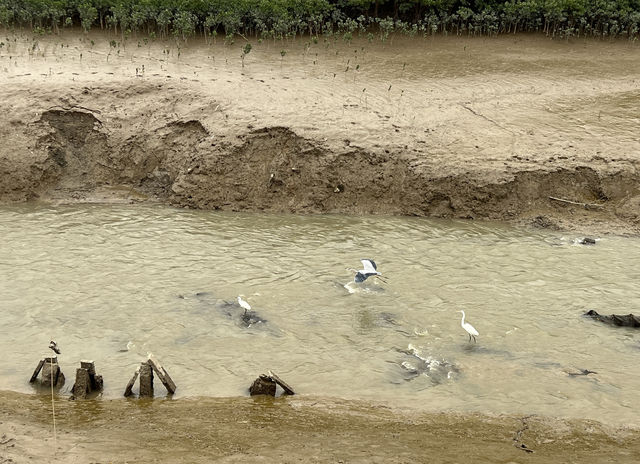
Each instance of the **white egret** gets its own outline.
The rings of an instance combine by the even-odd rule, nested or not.
[[[245,310],[244,314],[246,315],[247,311],[251,311],[251,307],[248,302],[244,300],[241,296],[238,296],[237,299],[238,302],[241,307]]]
[[[476,342],[476,338],[479,334],[477,330],[469,323],[465,321],[465,313],[463,310],[459,310],[461,311],[457,311],[462,313],[461,326],[469,335],[469,341],[471,341],[472,336],[475,343]]]
[[[381,280],[386,283],[386,281],[380,277],[381,273],[377,271],[377,265],[373,260],[369,259],[360,259],[363,265],[363,269],[359,270],[352,269],[352,271],[355,271],[356,273],[354,280],[357,284],[365,281],[368,277],[375,276]]]

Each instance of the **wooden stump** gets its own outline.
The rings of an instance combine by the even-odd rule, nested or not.
[[[57,362],[57,357],[50,357],[44,359],[44,363],[42,367],[41,374],[41,385],[44,387],[51,387],[52,383],[53,383],[54,388],[59,388],[63,386],[65,382],[65,377],[60,368]]]
[[[124,396],[128,397],[132,395],[132,389],[139,375],[140,371],[140,367],[138,367],[135,372],[133,376],[128,383],[125,389]]]
[[[96,391],[101,391],[103,387],[103,380],[101,375],[96,375],[95,366],[94,362],[86,360],[80,362],[81,366],[76,373],[76,381],[72,389],[72,399],[85,399],[89,393]]]
[[[153,368],[153,370],[163,384],[167,390],[169,394],[174,394],[177,387],[165,369],[153,355],[154,354],[149,354],[147,363]]]
[[[143,362],[140,367],[139,378],[139,397],[149,397],[153,398],[154,394],[153,381],[153,370],[151,364],[147,362]]]
[[[277,375],[271,371],[268,371],[268,376],[279,385],[283,388],[285,394],[290,395],[294,395],[295,393],[293,389]]]
[[[45,361],[44,359],[41,359],[39,362],[32,375],[29,382],[33,384],[36,380],[41,370],[44,365]]]
[[[91,382],[90,375],[88,370],[84,368],[78,368],[76,372],[76,378],[75,383],[72,388],[72,399],[85,399],[91,391]]]
[[[260,395],[269,395],[275,397],[276,391],[276,383],[273,379],[266,375],[260,375],[253,383],[250,387],[249,390],[251,396]]]

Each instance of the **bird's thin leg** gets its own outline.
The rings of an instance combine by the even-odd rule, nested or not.
[[[471,334],[469,334],[469,342],[471,342]]]
[[[474,343],[477,343],[476,338],[477,337],[473,336]]]
[[[386,284],[387,282],[385,279],[380,276],[375,276],[382,281],[382,282]]]

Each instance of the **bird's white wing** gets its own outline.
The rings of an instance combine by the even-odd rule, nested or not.
[[[240,297],[238,297],[237,301],[242,308],[246,310],[251,310],[251,306],[244,300]]]
[[[468,322],[464,324],[464,327],[467,332],[473,335],[478,336],[479,334],[477,330],[469,323]]]
[[[363,265],[363,269],[364,273],[368,274],[371,273],[375,274],[377,271],[376,272],[377,267],[374,261],[369,259],[361,259],[361,261]]]

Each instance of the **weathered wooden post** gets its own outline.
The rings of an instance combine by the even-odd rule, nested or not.
[[[250,396],[261,395],[265,395],[276,396],[277,385],[280,385],[286,395],[294,395],[295,393],[293,389],[277,375],[271,371],[268,371],[268,375],[262,374],[253,382],[249,389]]]
[[[140,367],[138,367],[134,373],[133,377],[130,380],[127,385],[125,389],[124,396],[128,397],[132,395],[132,389],[139,375],[140,371]]]
[[[153,379],[155,373],[167,390],[169,394],[175,393],[177,387],[166,370],[152,354],[149,354],[148,360],[140,365],[128,383],[125,389],[124,396],[128,397],[132,395],[132,390],[136,381],[140,376],[139,387],[139,397],[154,397]]]
[[[139,377],[139,397],[148,397],[153,398],[154,394],[153,381],[153,370],[151,366],[148,362],[144,362],[140,364]]]
[[[177,387],[165,369],[153,355],[154,354],[150,354],[147,362],[152,368],[167,390],[169,394],[174,394]]]
[[[249,389],[250,396],[263,395],[269,395],[275,397],[277,385],[275,381],[268,376],[263,374],[261,374],[252,384]]]
[[[81,367],[76,370],[76,381],[72,388],[72,399],[85,399],[89,393],[96,391],[101,391],[103,387],[103,380],[101,375],[96,375],[94,362],[92,361],[86,360],[81,362]]]
[[[52,384],[54,388],[59,388],[63,386],[65,382],[65,377],[58,364],[57,356],[53,356],[51,357],[45,357],[44,359],[40,360],[30,379],[30,383],[35,383],[38,377],[38,374],[41,374],[39,384],[43,387],[51,388]]]

